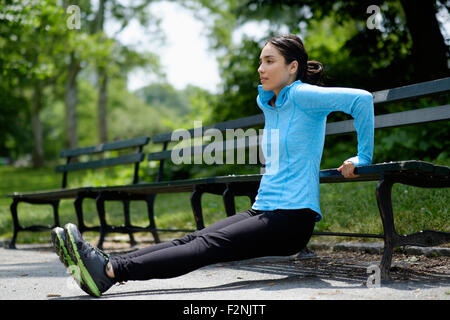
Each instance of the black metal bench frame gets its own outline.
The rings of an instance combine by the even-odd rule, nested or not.
[[[366,181],[379,181],[376,190],[376,197],[385,234],[338,233],[334,232],[315,232],[314,235],[366,237],[384,239],[384,252],[380,266],[382,279],[387,282],[390,278],[390,266],[394,247],[407,245],[432,246],[450,242],[450,233],[446,232],[427,230],[406,236],[397,234],[394,224],[394,216],[391,198],[392,184],[399,183],[418,187],[431,188],[446,188],[450,186],[450,168],[416,160],[409,160],[375,164],[356,168],[356,172],[361,177],[352,179],[346,179],[335,169],[320,170],[320,183],[332,183]],[[132,199],[149,196],[154,200],[157,193],[168,193],[191,192],[191,205],[198,230],[204,228],[201,201],[202,194],[207,193],[217,194],[223,197],[226,214],[229,216],[235,214],[234,196],[247,196],[253,204],[262,174],[237,175],[170,181],[163,181],[164,162],[170,158],[173,150],[167,150],[168,145],[171,141],[172,132],[153,137],[153,143],[163,144],[162,151],[149,154],[148,161],[160,161],[158,177],[155,183],[151,183],[105,190],[104,196],[109,198]],[[375,116],[375,128],[378,129],[449,120],[450,116],[450,105],[439,106]],[[450,77],[437,80],[380,91],[373,93],[375,105],[385,103],[441,94],[450,92]],[[192,134],[200,129],[202,133],[208,129],[215,128],[223,132],[227,129],[248,128],[265,124],[263,114],[258,115],[219,123],[201,128],[195,128],[188,131]],[[346,120],[327,124],[326,135],[349,133],[354,132],[353,120]],[[202,151],[206,146],[199,147],[189,147],[192,156]],[[191,230],[167,230],[159,229],[154,225],[154,235],[159,231],[193,231]],[[153,216],[153,207],[149,209],[149,214]],[[246,140],[247,147],[250,142]]]
[[[55,166],[55,171],[62,174],[62,184],[60,189],[52,190],[45,190],[33,192],[16,192],[6,195],[13,199],[10,207],[13,223],[13,236],[9,245],[10,248],[15,248],[16,240],[19,232],[26,231],[32,231],[36,232],[41,231],[48,230],[60,225],[59,214],[59,204],[61,200],[68,199],[75,199],[75,209],[79,228],[81,232],[90,231],[100,231],[101,226],[87,227],[84,222],[83,217],[82,203],[85,198],[96,198],[100,195],[96,190],[99,188],[89,187],[67,188],[68,173],[72,171],[94,169],[129,164],[134,164],[134,172],[132,184],[139,183],[139,165],[145,158],[145,153],[143,153],[143,147],[149,143],[150,137],[139,137],[136,138],[100,144],[95,146],[64,150],[60,152],[60,158],[66,158],[66,164]],[[53,207],[54,224],[50,226],[34,225],[25,227],[20,224],[19,220],[17,206],[22,202],[32,204],[47,204]],[[103,158],[81,162],[72,161],[82,156],[104,155],[108,152],[116,151],[122,152],[125,150],[129,152],[126,154],[108,158]],[[128,209],[129,205],[129,201],[123,200],[125,223],[129,225],[130,218]],[[129,233],[131,243],[135,241],[131,233]]]

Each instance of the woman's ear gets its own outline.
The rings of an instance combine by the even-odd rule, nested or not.
[[[289,72],[291,75],[296,74],[298,69],[298,62],[299,61],[295,60],[291,62]]]

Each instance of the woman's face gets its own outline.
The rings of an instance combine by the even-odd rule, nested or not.
[[[280,53],[276,47],[275,47],[269,43],[262,49],[260,56],[260,65],[258,69],[263,89],[267,91],[273,91],[277,97],[279,92],[286,86],[295,81],[296,74],[298,65],[298,61],[293,61],[289,64],[286,64],[285,58]]]

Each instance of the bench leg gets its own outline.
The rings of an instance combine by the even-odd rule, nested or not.
[[[383,227],[384,233],[384,250],[380,266],[381,272],[381,279],[387,281],[392,280],[390,273],[390,269],[392,260],[392,256],[394,248],[396,245],[396,239],[398,236],[395,229],[392,205],[391,194],[393,183],[392,181],[386,180],[383,178],[378,184],[376,188],[376,197],[380,215],[382,220]]]
[[[13,223],[13,236],[9,245],[9,248],[12,249],[16,249],[15,243],[16,243],[17,236],[19,231],[22,229],[19,223],[17,212],[17,206],[19,201],[15,199],[14,199],[10,207]]]
[[[59,215],[59,200],[52,202],[51,204],[53,208],[54,222],[54,224],[53,228],[59,226],[60,226]]]
[[[253,192],[249,194],[248,197],[250,198],[251,206],[254,204],[257,194],[257,192]]]
[[[122,200],[123,204],[124,211],[125,227],[128,228],[131,226],[130,215],[130,201],[128,200]],[[130,246],[134,247],[137,243],[134,238],[133,234],[131,231],[128,233],[130,240]]]
[[[100,235],[99,240],[97,246],[100,249],[102,249],[108,227],[106,220],[105,213],[105,209],[104,204],[105,200],[101,193],[96,198],[96,202],[97,210],[100,222]]]
[[[74,205],[78,223],[78,228],[81,234],[86,230],[86,226],[84,223],[83,212],[82,205],[84,198],[83,196],[79,195],[77,195],[74,201]]]
[[[222,195],[225,209],[226,213],[228,217],[231,216],[235,215],[236,213],[235,205],[234,194],[230,185],[227,185],[226,189],[225,190]]]
[[[37,225],[26,227],[22,227],[19,222],[17,209],[18,205],[21,201],[17,199],[14,199],[10,206],[11,213],[13,222],[13,236],[9,245],[9,249],[16,249],[16,244],[17,236],[20,231],[39,231],[53,228],[60,225],[58,207],[59,209],[59,200],[54,201],[36,202],[30,202],[36,204],[51,204],[53,209],[54,223],[52,226],[37,226]]]
[[[203,193],[203,189],[202,191],[201,189],[196,187],[192,193],[190,199],[193,212],[197,227],[197,230],[200,230],[204,228],[204,223],[202,211],[201,201],[201,197]]]
[[[233,188],[231,184],[227,184],[226,188],[222,195],[227,216],[231,216],[236,214],[235,201],[235,195],[242,196],[247,196],[250,200],[252,206],[256,199],[257,193],[258,188],[252,185],[247,184],[240,186],[236,186]]]
[[[148,196],[147,196],[145,200],[147,204],[148,215],[149,223],[149,228],[154,238],[156,244],[161,242],[156,228],[156,225],[154,217],[154,201],[156,197],[156,194],[152,194]]]

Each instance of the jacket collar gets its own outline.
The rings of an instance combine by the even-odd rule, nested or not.
[[[283,106],[288,98],[288,93],[292,87],[296,86],[302,83],[301,80],[297,80],[295,81],[289,85],[284,87],[280,92],[280,93],[275,102],[275,107],[278,108]],[[272,109],[274,109],[269,105],[269,101],[274,97],[275,93],[272,91],[267,91],[263,89],[262,85],[258,85],[259,98],[260,100],[263,105]]]

